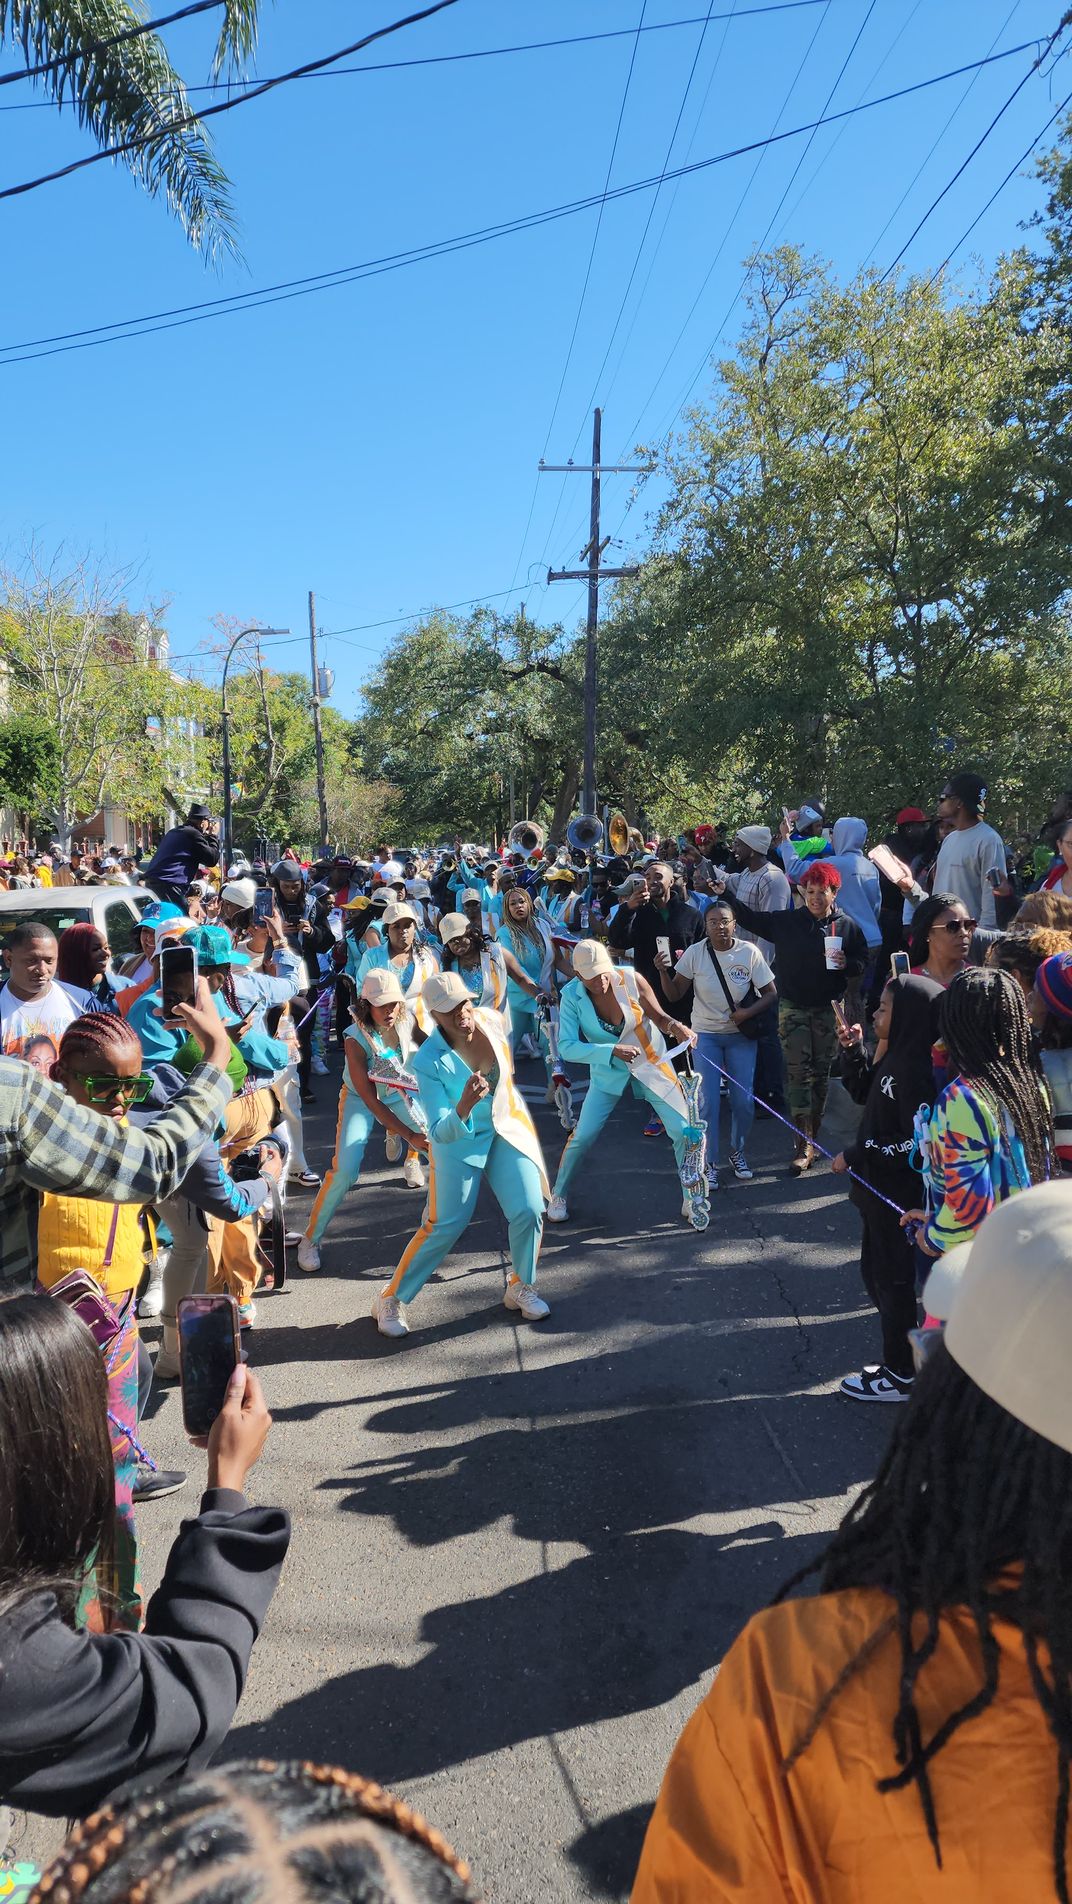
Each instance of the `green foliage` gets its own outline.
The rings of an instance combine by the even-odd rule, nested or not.
[[[22,811],[34,811],[57,797],[60,783],[60,754],[55,732],[47,720],[35,715],[16,715],[0,721],[0,804]]]
[[[0,0],[0,45],[18,43],[28,67],[48,66],[39,78],[58,104],[71,100],[80,123],[88,128],[101,148],[117,148],[124,164],[150,196],[162,195],[193,243],[208,255],[236,249],[227,179],[213,152],[211,140],[192,109],[183,81],[172,65],[162,39],[154,32],[116,40],[117,36],[144,25],[144,11],[127,0]],[[224,15],[212,70],[215,77],[229,62],[237,63],[251,53],[256,43],[258,0],[223,0]]]
[[[1022,293],[1011,273],[982,297],[950,306],[942,285],[882,283],[871,272],[842,290],[819,266],[784,248],[763,260],[738,356],[720,366],[720,390],[710,413],[695,412],[688,439],[667,465],[673,491],[661,518],[657,552],[620,596],[603,645],[623,709],[631,708],[656,778],[706,770],[715,808],[772,813],[783,798],[812,791],[877,822],[908,799],[929,805],[952,764],[979,764],[995,790],[995,811],[1024,820],[1065,771],[1072,731],[1059,686],[1072,661],[1066,592],[1069,559],[1068,490],[1052,438],[1050,397],[1066,348],[1054,324],[1022,324]]]

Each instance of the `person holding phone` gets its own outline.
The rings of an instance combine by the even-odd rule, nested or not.
[[[216,866],[220,860],[221,844],[209,809],[201,804],[193,804],[184,822],[166,831],[144,874],[144,882],[161,900],[182,906],[189,887],[202,868]]]
[[[452,970],[429,979],[423,993],[437,1029],[413,1057],[412,1066],[429,1132],[431,1176],[424,1220],[401,1257],[393,1276],[374,1301],[372,1314],[382,1335],[400,1337],[410,1332],[405,1310],[458,1241],[474,1215],[481,1182],[485,1177],[508,1223],[511,1269],[504,1296],[505,1306],[529,1322],[542,1319],[550,1310],[534,1287],[548,1185],[541,1147],[530,1115],[514,1083],[508,1035],[497,1011],[476,1007],[462,975]]]
[[[258,1378],[239,1364],[207,1440],[207,1485],[198,1514],[181,1526],[139,1634],[110,1625],[110,1595],[102,1595],[105,1631],[78,1630],[77,1609],[84,1579],[92,1568],[107,1583],[115,1549],[114,1483],[104,1359],[89,1329],[69,1308],[47,1297],[22,1295],[0,1302],[0,1521],[6,1532],[0,1559],[0,1801],[58,1818],[86,1815],[129,1786],[157,1783],[208,1764],[230,1726],[289,1543],[289,1516],[279,1507],[251,1507],[244,1495],[247,1478],[263,1449],[271,1421]],[[40,1397],[40,1407],[27,1409],[27,1393]]]

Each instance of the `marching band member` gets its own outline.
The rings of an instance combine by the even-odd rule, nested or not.
[[[476,927],[488,941],[495,941],[498,936],[498,927],[495,919],[483,907],[480,893],[471,888],[463,892],[460,901],[460,907],[463,914],[472,926]]]
[[[547,890],[543,901],[548,917],[568,930],[578,930],[584,898],[576,890],[576,870],[567,864],[557,864],[550,867],[542,878]]]
[[[458,861],[455,872],[449,883],[449,889],[460,901],[464,911],[466,892],[474,892],[478,895],[482,911],[496,928],[501,920],[503,911],[503,896],[500,886],[500,866],[498,861],[492,860],[485,863],[480,874],[462,855]]]
[[[440,922],[440,936],[443,943],[443,971],[455,970],[461,977],[474,1003],[479,1006],[497,1009],[502,1014],[508,1037],[512,1028],[507,982],[512,978],[522,992],[534,999],[537,988],[510,951],[487,939],[476,925],[460,913],[449,913]]]
[[[475,1006],[461,972],[449,970],[428,980],[423,997],[438,1028],[415,1055],[412,1065],[429,1131],[430,1180],[424,1220],[406,1249],[391,1280],[374,1301],[372,1313],[381,1334],[398,1338],[410,1332],[405,1310],[462,1235],[475,1212],[481,1181],[485,1176],[508,1222],[512,1271],[504,1296],[505,1306],[530,1321],[545,1317],[550,1311],[534,1288],[548,1186],[540,1144],[528,1111],[514,1084],[508,1037],[498,1012]]]
[[[664,1035],[673,1043],[695,1043],[695,1033],[668,1016],[644,978],[629,967],[615,967],[607,948],[595,940],[583,940],[573,949],[574,978],[562,989],[558,1041],[562,1060],[590,1066],[592,1078],[576,1126],[565,1147],[547,1212],[548,1221],[568,1221],[566,1194],[570,1181],[628,1086],[649,1104],[671,1139],[679,1169],[685,1156],[687,1115],[684,1094],[671,1064],[666,1061]],[[691,1205],[686,1199],[681,1213],[688,1218]]]
[[[499,947],[504,953],[509,951],[539,992],[551,994],[557,970],[563,974],[563,982],[572,975],[566,950],[555,944],[550,926],[535,914],[531,897],[527,891],[515,886],[506,893]],[[507,990],[513,1029],[513,1055],[544,1055],[548,1077],[548,1102],[553,1100],[555,1086],[552,1080],[550,1053],[543,1048],[533,996],[512,977],[508,977]],[[521,1051],[527,1039],[527,1051]]]
[[[408,1012],[398,976],[393,969],[381,968],[366,972],[354,1010],[354,1022],[344,1035],[346,1061],[340,1098],[334,1157],[315,1201],[307,1229],[298,1246],[298,1266],[309,1273],[320,1269],[320,1242],[339,1203],[358,1180],[366,1145],[377,1123],[408,1148],[420,1171],[419,1152],[427,1150],[426,1122],[413,1092],[387,1082],[391,1074],[405,1080],[413,1045]],[[423,1187],[423,1170],[413,1187]]]
[[[411,1032],[419,1044],[434,1027],[421,998],[424,984],[440,968],[436,952],[418,941],[419,918],[412,906],[395,901],[385,907],[381,916],[381,926],[387,942],[366,947],[357,970],[358,987],[370,970],[394,970],[401,985]],[[404,1177],[409,1188],[423,1188],[425,1180],[419,1154],[411,1147],[405,1158]],[[389,1130],[386,1137],[387,1162],[396,1163],[402,1153],[402,1140]]]

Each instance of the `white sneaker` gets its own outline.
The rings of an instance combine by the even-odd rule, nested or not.
[[[569,1213],[564,1197],[557,1194],[552,1194],[548,1203],[545,1214],[547,1220],[553,1223],[562,1223],[569,1220]]]
[[[729,1160],[734,1172],[735,1178],[741,1181],[749,1181],[753,1179],[753,1173],[743,1152],[739,1151],[730,1151]]]
[[[325,1076],[329,1075],[329,1067],[325,1060],[320,1056],[314,1055],[311,1060],[310,1068],[312,1073],[319,1076]]]
[[[297,1256],[298,1265],[301,1270],[311,1273],[318,1271],[321,1266],[321,1257],[318,1245],[308,1235],[303,1235],[298,1245]]]
[[[420,1158],[416,1156],[407,1156],[403,1170],[404,1180],[408,1188],[420,1190],[426,1187],[425,1173]]]
[[[166,1258],[160,1257],[153,1262],[145,1291],[137,1306],[137,1314],[140,1318],[149,1319],[159,1317],[163,1310],[163,1266]]]
[[[397,1297],[389,1295],[386,1288],[374,1300],[371,1312],[380,1332],[388,1337],[399,1338],[409,1333],[409,1326],[405,1313],[405,1307]]]
[[[389,1131],[386,1136],[386,1158],[389,1163],[397,1163],[403,1154],[404,1146],[403,1138]]]
[[[550,1313],[549,1306],[536,1292],[535,1287],[517,1280],[512,1280],[508,1283],[504,1296],[504,1305],[509,1309],[518,1311],[527,1320],[536,1320],[544,1318]]]

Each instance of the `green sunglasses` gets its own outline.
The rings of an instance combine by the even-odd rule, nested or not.
[[[153,1076],[144,1074],[133,1078],[117,1078],[113,1076],[100,1076],[85,1074],[80,1079],[90,1103],[105,1104],[121,1099],[128,1103],[140,1103],[145,1101],[151,1093],[153,1086]]]

